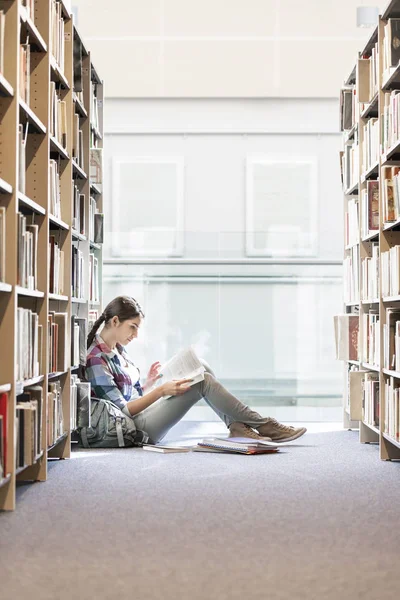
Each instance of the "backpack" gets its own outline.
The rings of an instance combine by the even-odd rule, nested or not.
[[[147,442],[149,438],[145,432],[136,429],[133,419],[128,417],[114,404],[107,400],[91,398],[91,426],[79,428],[77,432],[78,436],[78,444],[85,448],[110,448],[140,446]]]

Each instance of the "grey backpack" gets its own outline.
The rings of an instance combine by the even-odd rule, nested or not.
[[[91,398],[91,416],[90,421],[91,425],[87,427],[82,427],[77,430],[80,445],[86,448],[109,448],[139,446],[148,441],[148,435],[144,432],[136,429],[134,421],[122,413],[120,409],[110,401],[101,399],[97,399]]]

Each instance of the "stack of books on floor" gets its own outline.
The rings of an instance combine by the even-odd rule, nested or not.
[[[278,452],[279,447],[287,444],[277,444],[273,442],[266,441],[249,438],[237,438],[233,437],[228,439],[224,438],[214,438],[204,439],[196,445],[191,447],[187,446],[153,445],[149,444],[142,447],[145,450],[164,453],[183,452],[193,451],[241,454],[251,455],[258,454],[268,454]]]

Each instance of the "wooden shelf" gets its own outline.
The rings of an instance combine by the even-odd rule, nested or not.
[[[385,223],[382,230],[385,232],[385,231],[389,231],[399,226],[400,226],[400,219],[397,220],[393,222],[389,222]]]
[[[102,140],[103,138],[99,131],[95,125],[91,123],[90,126],[91,130],[94,134],[98,140]]]
[[[346,135],[345,133],[344,142],[345,144],[352,140],[353,139],[358,128],[359,127],[355,124],[347,133]]]
[[[346,195],[353,195],[357,193],[358,193],[358,189],[359,185],[358,182],[343,193]]]
[[[25,288],[21,286],[16,286],[16,291],[19,296],[25,296],[35,298],[44,298],[44,292],[36,290],[32,290]]]
[[[347,245],[345,246],[345,250],[348,250],[346,251],[353,249],[355,247],[359,246],[359,242],[355,242],[357,243]]]
[[[42,134],[46,134],[46,127],[29,106],[20,98],[19,101],[21,122],[28,122],[29,124],[28,133],[33,131]]]
[[[48,447],[48,452],[50,452],[52,450],[59,444],[68,437],[68,432],[66,432],[56,440],[56,442],[55,443]]]
[[[69,90],[70,86],[68,81],[58,64],[53,56],[51,56],[50,60],[50,64],[52,80],[57,82],[65,89]]]
[[[400,302],[400,296],[394,296],[392,297],[385,297],[382,299],[384,303],[389,302]]]
[[[49,296],[49,300],[58,301],[68,302],[69,298],[68,296],[49,293],[48,298]]]
[[[101,245],[101,244],[96,243],[92,241],[90,241],[90,247],[93,249],[100,250],[102,246]]]
[[[102,191],[98,184],[92,183],[91,181],[90,186],[90,191],[97,195],[102,195]]]
[[[4,486],[9,484],[11,480],[11,474],[8,474],[8,475],[1,479],[0,477],[0,488],[4,487]]]
[[[377,92],[376,94],[361,114],[361,119],[365,119],[373,117],[378,117],[378,101],[379,95]]]
[[[87,175],[85,172],[78,164],[75,160],[76,159],[72,159],[73,171],[75,176],[78,178],[85,180],[87,180]]]
[[[93,301],[89,300],[89,304],[92,306],[100,306],[100,302],[98,301]]]
[[[361,176],[361,181],[362,183],[378,175],[379,173],[379,161],[378,161],[366,172]]]
[[[71,366],[70,369],[72,371],[78,370],[80,367],[80,365],[76,365],[78,366]]]
[[[360,361],[348,360],[347,361],[348,363],[352,365],[360,367],[361,364]]]
[[[369,370],[380,373],[379,372],[380,370],[380,368],[374,365],[368,364],[370,363],[363,362],[362,365],[362,367],[368,370]]]
[[[71,300],[72,303],[79,304],[84,304],[88,302],[86,299],[76,298],[72,297]]]
[[[385,375],[393,377],[397,379],[400,379],[400,372],[395,371],[387,369],[382,369],[382,371]]]
[[[25,207],[30,209],[34,212],[41,215],[45,215],[46,213],[46,209],[41,206],[19,191],[17,195],[18,199],[20,208]]]
[[[47,53],[47,45],[36,26],[33,22],[29,17],[25,7],[20,4],[19,11],[20,9],[20,14],[22,29],[25,28],[26,32],[29,36],[29,43],[33,46],[40,52]]]
[[[397,440],[396,440],[383,431],[382,433],[382,437],[389,442],[398,448],[400,448],[400,442]]]
[[[12,292],[12,285],[8,284],[4,282],[0,282],[0,292],[4,293],[8,293]]]
[[[62,159],[69,160],[69,155],[67,151],[59,142],[54,136],[50,136],[50,153],[57,153]]]
[[[12,186],[2,179],[0,177],[0,193],[5,194],[12,194],[13,189]]]
[[[363,421],[363,425],[365,426],[375,433],[379,436],[380,434],[380,432],[378,428],[374,426]]]
[[[15,471],[16,476],[20,474],[24,471],[30,467],[31,467],[38,463],[38,462],[44,455],[44,451],[41,451],[36,457],[33,463],[33,465],[25,465],[16,469],[16,473]]]
[[[0,96],[7,97],[13,97],[14,95],[14,91],[12,86],[11,85],[4,76],[0,72]]]
[[[91,63],[91,78],[93,82],[98,84],[102,84],[102,81],[99,75],[98,74],[96,69],[93,63]]]
[[[16,385],[16,394],[18,395],[22,394],[24,389],[31,386],[36,385],[43,382],[44,380],[44,375],[42,375],[37,377],[27,380],[18,381]]]
[[[346,307],[355,307],[360,305],[360,302],[359,301],[355,302],[356,301],[352,302],[346,303]]]
[[[49,215],[49,220],[51,224],[57,226],[57,227],[66,231],[69,231],[70,228],[68,224],[53,215]]]
[[[386,92],[389,91],[395,90],[400,88],[400,63],[396,68],[392,69],[389,73],[386,74],[386,78],[382,86],[382,91]]]
[[[87,110],[85,108],[75,93],[73,93],[73,101],[75,105],[75,112],[80,115],[79,116],[83,118],[87,118],[88,116]]]
[[[362,238],[362,242],[369,242],[379,238],[379,230],[378,230],[370,232],[367,236],[366,236]]]
[[[67,372],[69,371],[62,371],[58,372],[50,373],[48,376],[48,381],[54,380],[59,378],[69,373]]]
[[[76,239],[74,240],[77,240],[85,242],[87,241],[87,237],[85,235],[81,234],[77,231],[73,229],[72,232],[72,237]]]
[[[379,298],[377,299],[363,300],[361,304],[364,305],[379,304],[380,301]]]
[[[10,383],[8,383],[0,385],[0,393],[6,393],[10,391],[11,391],[11,387],[12,387]]]

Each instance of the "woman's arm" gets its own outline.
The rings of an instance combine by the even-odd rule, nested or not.
[[[184,394],[190,387],[184,385],[192,381],[189,379],[185,379],[168,382],[156,388],[149,393],[127,402],[126,406],[131,416],[134,416],[147,408],[163,396],[175,396]]]

